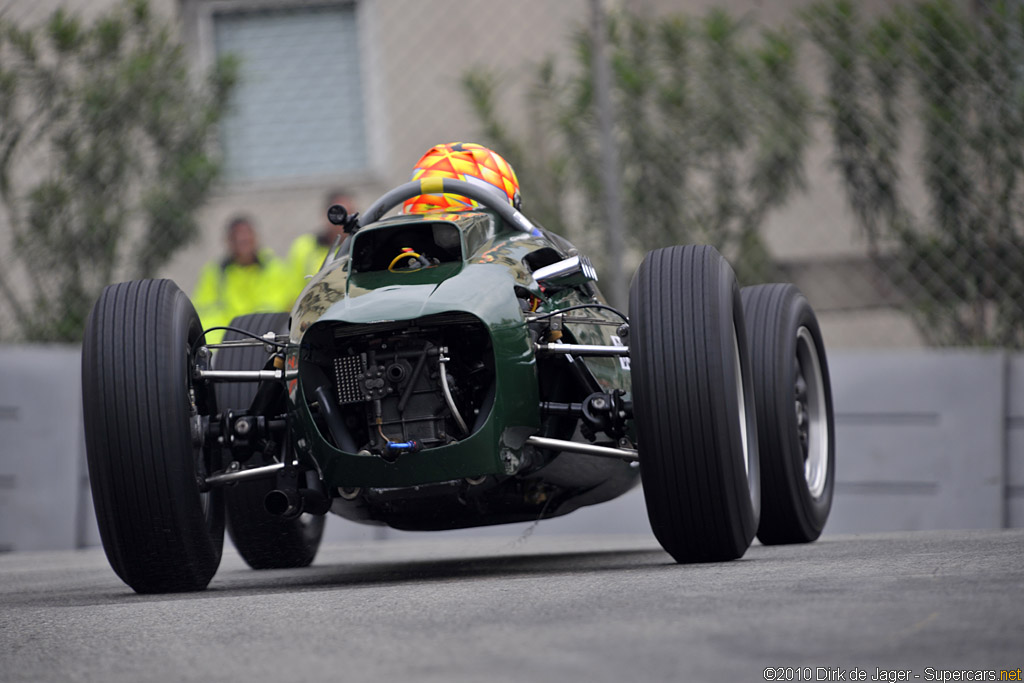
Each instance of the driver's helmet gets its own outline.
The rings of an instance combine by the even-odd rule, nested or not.
[[[497,153],[481,145],[473,143],[454,142],[434,146],[415,164],[411,179],[413,181],[433,177],[450,178],[469,182],[493,190],[518,210],[520,201],[518,180],[512,166]],[[403,213],[423,213],[433,211],[460,211],[479,207],[480,203],[467,197],[448,193],[420,195],[409,199],[403,205]]]

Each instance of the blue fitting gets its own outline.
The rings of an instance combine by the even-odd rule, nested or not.
[[[402,452],[415,452],[419,451],[421,447],[419,442],[415,440],[404,442],[388,442],[385,447],[388,451],[401,453]]]

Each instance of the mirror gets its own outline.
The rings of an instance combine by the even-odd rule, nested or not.
[[[540,284],[547,287],[568,287],[581,285],[598,280],[598,274],[587,256],[577,255],[537,269],[532,274],[535,280]]]

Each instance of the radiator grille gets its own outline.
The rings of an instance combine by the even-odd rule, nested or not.
[[[365,371],[365,366],[361,355],[351,355],[353,356],[338,357],[334,359],[335,383],[339,405],[361,402],[365,400],[361,382],[361,377]]]

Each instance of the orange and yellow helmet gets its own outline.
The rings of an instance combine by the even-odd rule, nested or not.
[[[514,208],[519,208],[519,185],[515,172],[510,164],[497,153],[481,145],[473,143],[453,142],[434,146],[414,165],[411,181],[433,177],[450,178],[469,182],[495,190],[500,196],[504,196]],[[459,211],[480,207],[479,203],[467,197],[451,194],[429,194],[412,197],[403,204],[403,213],[423,213],[431,211]]]

